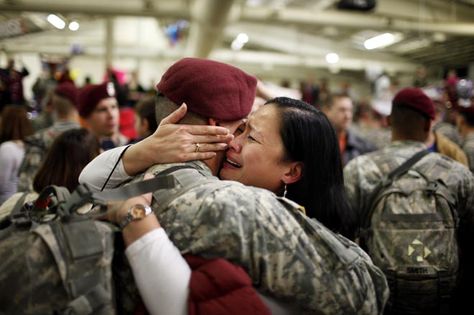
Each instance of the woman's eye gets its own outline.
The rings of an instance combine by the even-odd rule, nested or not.
[[[239,127],[235,132],[235,134],[239,135],[243,133],[244,132],[244,128],[243,127]]]
[[[249,135],[248,138],[249,140],[254,142],[258,142],[255,138]]]

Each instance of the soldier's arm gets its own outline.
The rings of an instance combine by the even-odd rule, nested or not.
[[[349,202],[353,211],[357,212],[357,214],[360,214],[360,193],[359,186],[358,181],[359,183],[358,165],[356,160],[354,159],[347,164],[344,168],[343,173],[344,171],[344,184]]]

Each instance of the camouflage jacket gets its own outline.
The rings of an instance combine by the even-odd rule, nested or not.
[[[317,221],[309,219],[299,210],[300,206],[286,199],[276,197],[273,193],[263,189],[248,187],[234,181],[221,181],[212,175],[203,162],[191,162],[186,164],[194,168],[176,171],[182,175],[176,177],[179,184],[176,188],[169,190],[158,190],[154,192],[152,206],[167,234],[183,254],[190,253],[209,258],[214,257],[222,257],[245,268],[252,279],[254,286],[263,292],[283,301],[287,301],[302,308],[302,313],[333,314],[381,314],[388,296],[387,282],[380,270],[374,266],[368,256],[355,244],[339,235],[334,234]],[[171,165],[152,166],[148,171],[156,175]]]
[[[469,133],[466,137],[463,143],[462,148],[466,155],[467,156],[470,170],[474,173],[474,133]]]
[[[39,131],[29,137],[25,141],[25,155],[19,170],[18,191],[23,192],[28,192],[33,191],[33,180],[55,138],[65,131],[71,129],[81,127],[77,124],[72,122],[56,122],[53,126]]]
[[[344,169],[344,175],[345,185],[349,200],[353,210],[358,212],[359,216],[363,217],[368,208],[371,194],[382,178],[417,152],[426,148],[423,143],[411,141],[397,141],[385,148],[356,158],[349,163]],[[459,218],[458,241],[460,252],[460,272],[464,273],[463,266],[471,270],[474,259],[471,248],[474,237],[474,176],[465,166],[445,156],[435,153],[430,153],[412,167],[423,169],[426,173],[437,169],[437,176],[443,180],[452,195]],[[461,281],[469,281],[472,288],[473,279],[460,276]],[[379,166],[381,160],[387,161],[388,156],[390,163],[382,163],[382,170]]]

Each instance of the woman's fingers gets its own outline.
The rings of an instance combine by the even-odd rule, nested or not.
[[[230,135],[191,135],[190,140],[191,142],[196,143],[228,143],[234,138],[233,135],[229,134]]]
[[[181,128],[191,134],[198,135],[227,135],[229,134],[229,130],[227,128],[219,126],[194,125],[180,125]]]
[[[189,146],[189,150],[186,150],[187,152],[202,153],[208,152],[223,151],[227,149],[228,145],[225,143],[202,143],[197,142],[199,143],[191,143]]]

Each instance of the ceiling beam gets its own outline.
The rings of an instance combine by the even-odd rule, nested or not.
[[[216,43],[220,38],[222,34],[231,10],[233,4],[233,0],[196,0],[191,11],[191,19],[190,32],[187,44],[187,51],[185,55],[205,58],[209,55]]]
[[[393,11],[398,7],[408,12],[405,6],[414,7],[413,1],[400,1],[385,1],[379,10],[382,14],[351,12],[332,10],[323,11],[313,10],[307,10],[300,8],[284,8],[277,10],[266,7],[247,7],[243,6],[240,18],[241,21],[281,25],[324,26],[331,26],[362,29],[390,29],[404,31],[442,32],[447,34],[469,36],[474,36],[474,24],[472,18],[474,11],[470,6],[463,5],[453,13],[445,5],[444,10],[439,9],[424,16],[420,13],[417,18],[412,16],[400,17],[402,10]],[[99,5],[89,6],[80,4],[42,3],[0,3],[0,12],[55,12],[65,14],[80,14],[100,16],[144,16],[162,18],[191,19],[190,10],[179,1],[175,1],[149,9],[142,6],[129,7]],[[435,1],[436,6],[440,6],[440,1]],[[216,5],[222,1],[215,0]],[[425,2],[429,4],[431,0]]]
[[[333,10],[329,11],[317,12],[308,11],[303,9],[297,9],[287,8],[277,11],[266,8],[254,8],[251,10],[243,10],[241,16],[241,21],[259,23],[283,25],[306,26],[330,26],[360,29],[388,30],[438,32],[442,32],[448,34],[470,36],[474,36],[474,23],[437,22],[421,22],[412,20],[398,19],[366,13],[350,12],[352,13]]]

